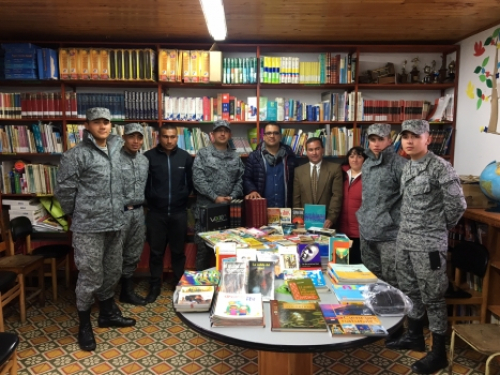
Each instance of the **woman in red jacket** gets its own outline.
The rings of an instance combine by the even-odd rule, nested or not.
[[[366,156],[362,147],[352,147],[347,154],[347,159],[342,166],[344,176],[343,203],[339,223],[339,232],[346,234],[353,242],[352,246],[349,253],[349,264],[355,264],[362,263],[360,254],[359,225],[355,213],[361,207],[362,193],[361,169]]]

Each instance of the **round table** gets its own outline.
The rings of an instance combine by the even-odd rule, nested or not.
[[[333,337],[327,332],[272,332],[270,318],[271,317],[269,303],[264,302],[265,328],[255,327],[211,327],[209,313],[177,313],[180,319],[189,327],[202,335],[228,344],[256,350],[258,351],[258,375],[288,375],[295,374],[308,375],[313,373],[312,359],[314,352],[334,351],[354,347],[359,347],[380,340],[380,336],[355,336],[341,335]],[[398,329],[402,324],[404,316],[395,317],[379,317],[383,326],[391,333]],[[329,288],[327,292],[319,291],[320,303],[339,303],[330,287],[331,282],[326,280]],[[274,299],[289,301],[293,301],[292,296],[276,293]]]

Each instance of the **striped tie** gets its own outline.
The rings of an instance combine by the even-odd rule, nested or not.
[[[317,199],[317,192],[318,178],[318,174],[317,165],[315,165],[313,169],[311,183],[312,181],[312,190],[313,202],[316,203]]]

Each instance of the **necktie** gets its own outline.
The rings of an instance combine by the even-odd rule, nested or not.
[[[316,203],[317,199],[317,194],[318,176],[317,166],[316,164],[313,168],[312,177],[311,182],[312,180],[312,190],[313,202]]]

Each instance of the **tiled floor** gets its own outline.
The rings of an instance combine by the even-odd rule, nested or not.
[[[208,375],[219,374],[236,375],[257,374],[257,351],[228,345],[203,337],[186,327],[176,316],[171,307],[171,292],[165,286],[157,302],[146,306],[122,305],[124,313],[137,319],[137,326],[120,329],[95,329],[98,350],[90,353],[79,350],[76,340],[77,326],[74,292],[61,287],[59,302],[52,303],[50,289],[47,289],[47,304],[40,310],[36,304],[28,309],[28,322],[20,324],[17,310],[15,306],[5,308],[6,330],[16,332],[22,337],[18,350],[19,374],[160,374],[183,375],[187,374]],[[319,353],[314,356],[314,375],[340,374],[344,375],[371,374],[381,375],[390,374],[411,374],[410,365],[424,353],[386,350],[382,341],[360,348],[335,352]],[[456,351],[456,358],[453,372],[457,374],[474,375],[484,374],[485,358],[462,345]],[[147,284],[143,281],[139,287],[142,294],[146,293]],[[95,324],[98,312],[96,307],[92,313]],[[500,367],[495,367],[491,374],[500,374]]]

